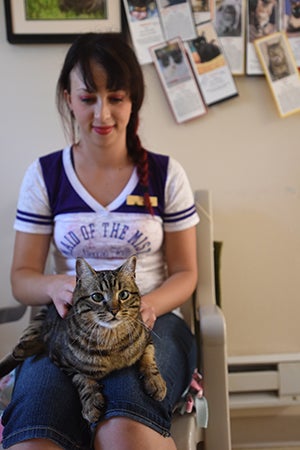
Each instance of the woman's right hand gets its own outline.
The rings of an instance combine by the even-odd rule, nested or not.
[[[48,287],[47,291],[49,296],[52,300],[57,310],[59,315],[63,318],[66,316],[72,304],[72,297],[74,288],[76,284],[76,280],[75,276],[61,275],[52,275],[48,281]]]
[[[13,261],[11,269],[11,280],[13,295],[17,300],[26,305],[37,306],[43,305],[53,301],[58,312],[61,317],[65,317],[72,303],[72,295],[76,282],[75,276],[56,274],[49,275],[44,273],[51,240],[51,235],[39,234],[33,234],[21,232],[16,232]]]

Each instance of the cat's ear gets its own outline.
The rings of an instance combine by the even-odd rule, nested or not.
[[[93,278],[96,274],[95,270],[89,265],[85,259],[81,257],[77,257],[76,262],[76,274],[77,280],[80,279],[84,279],[93,276]]]
[[[133,255],[134,256],[129,257],[126,261],[120,268],[121,271],[129,273],[135,275],[136,263],[137,257]]]

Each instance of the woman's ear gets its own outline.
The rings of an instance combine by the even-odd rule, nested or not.
[[[70,110],[70,112],[72,112],[72,108],[71,97],[70,93],[65,89],[64,92],[64,98]]]

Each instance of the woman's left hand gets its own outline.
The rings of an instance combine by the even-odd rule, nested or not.
[[[142,300],[141,303],[141,307],[140,309],[143,321],[148,328],[152,329],[155,323],[157,317],[156,316],[155,311],[153,307]]]

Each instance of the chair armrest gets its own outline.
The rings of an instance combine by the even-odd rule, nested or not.
[[[220,308],[215,305],[204,305],[199,307],[198,311],[199,317],[199,337],[202,351],[201,356],[201,367],[203,376],[204,394],[208,402],[209,414],[208,428],[205,431],[205,450],[214,450],[222,445],[222,450],[230,450],[231,446],[229,404],[228,385],[227,352],[226,343],[226,326],[224,317]]]
[[[183,450],[189,450],[198,448],[197,445],[198,443],[203,441],[204,429],[197,426],[196,417],[194,412],[182,415],[175,413],[172,421],[171,434],[176,444],[176,448]]]
[[[19,304],[21,305],[10,307],[0,308],[0,324],[5,323],[17,321],[21,318],[22,318],[25,313],[27,306],[25,305]]]
[[[203,305],[198,308],[198,312],[200,325],[200,334],[202,338],[202,345],[207,346],[211,346],[215,347],[220,346],[224,348],[226,344],[226,331],[225,320],[223,314],[221,310],[217,305],[213,304],[214,305]]]

